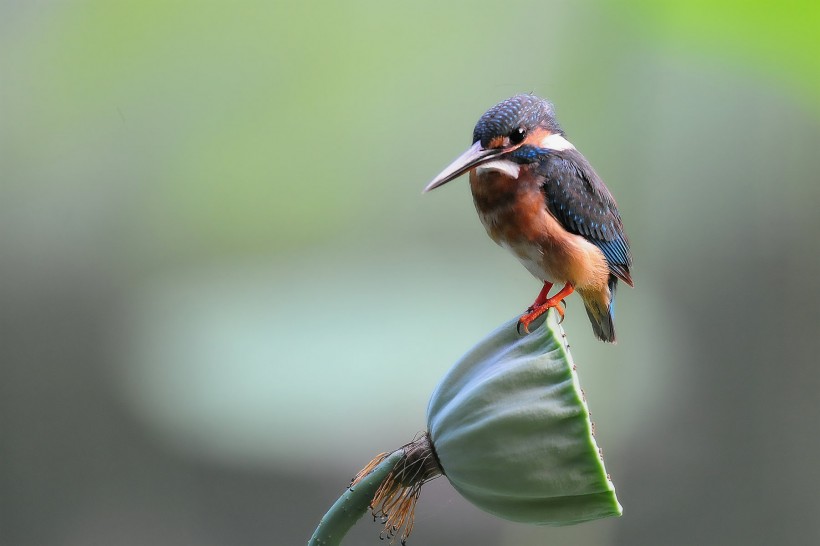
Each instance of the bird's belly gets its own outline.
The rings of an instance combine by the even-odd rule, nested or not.
[[[552,244],[542,238],[530,239],[524,236],[524,232],[516,227],[513,219],[496,214],[486,214],[479,211],[479,216],[488,234],[497,244],[511,253],[537,279],[554,283],[567,282],[559,268],[551,266],[555,262],[556,254]]]
[[[498,239],[496,242],[515,256],[519,261],[533,276],[542,281],[548,281],[552,283],[566,282],[564,278],[560,278],[560,272],[555,272],[550,265],[550,257],[546,255],[545,250],[539,245],[526,242],[521,242],[511,243],[505,240]]]
[[[495,242],[515,256],[522,265],[538,280],[558,284],[570,283],[577,288],[600,286],[605,286],[608,278],[608,268],[604,257],[599,249],[578,235],[572,234],[560,228],[543,230],[533,237],[526,229],[516,225],[516,220],[508,218],[500,222],[491,215],[479,214],[489,235]],[[546,217],[541,225],[558,222],[548,212],[544,211]]]

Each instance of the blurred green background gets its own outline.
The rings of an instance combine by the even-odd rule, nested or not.
[[[448,365],[488,332],[529,305],[540,287],[521,266],[487,238],[476,216],[464,179],[423,197],[420,189],[469,144],[473,123],[492,104],[521,91],[552,98],[569,137],[595,165],[617,198],[634,248],[636,289],[622,288],[618,304],[618,346],[596,343],[577,297],[570,298],[566,327],[608,465],[625,511],[623,518],[562,529],[535,528],[499,521],[467,504],[441,479],[424,488],[411,544],[533,545],[538,544],[820,544],[820,468],[818,335],[820,331],[820,5],[816,2],[343,2],[0,1],[0,545],[151,544],[155,545],[302,544],[354,473],[379,451],[396,448],[424,428],[427,398]],[[379,526],[364,521],[354,529],[348,544],[378,544]]]

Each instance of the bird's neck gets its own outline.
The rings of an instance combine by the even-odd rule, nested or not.
[[[540,191],[537,179],[533,174],[533,169],[531,165],[520,165],[516,178],[500,170],[475,170],[470,173],[470,185],[475,204],[479,212],[488,213],[512,206],[518,193],[530,191]]]

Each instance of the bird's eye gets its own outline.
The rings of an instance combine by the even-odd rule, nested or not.
[[[526,129],[522,127],[518,127],[511,132],[509,136],[510,143],[514,145],[520,144],[524,139],[526,135]]]

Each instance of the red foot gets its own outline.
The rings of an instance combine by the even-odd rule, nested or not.
[[[548,282],[544,280],[544,284],[541,290],[534,303],[528,308],[528,312],[544,304],[547,300],[548,294],[553,285],[553,283]]]
[[[557,313],[560,315],[562,322],[564,317],[564,310],[561,306],[561,303],[565,305],[564,298],[572,293],[574,289],[571,284],[567,283],[557,294],[550,298],[542,298],[549,289],[546,282],[544,288],[534,304],[520,318],[518,324],[518,330],[520,333],[522,325],[525,333],[529,333],[529,325],[534,321],[545,313],[551,308],[555,308]]]

